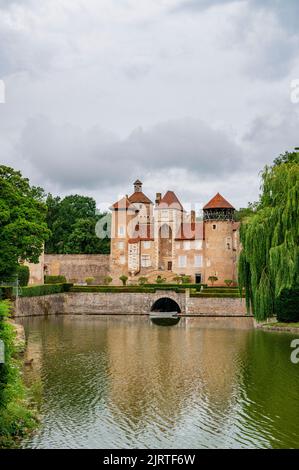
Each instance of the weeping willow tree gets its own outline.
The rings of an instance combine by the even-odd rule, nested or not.
[[[299,282],[299,251],[298,247],[299,235],[299,153],[287,153],[274,161],[274,166],[266,167],[262,175],[261,196],[255,213],[243,220],[240,230],[240,239],[243,247],[239,260],[239,279],[240,293],[245,287],[247,309],[252,311],[257,320],[261,321],[276,314],[275,309],[276,300],[284,289],[298,288]]]

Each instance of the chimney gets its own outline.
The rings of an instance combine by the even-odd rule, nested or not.
[[[196,214],[195,210],[191,210],[190,215],[190,219],[191,223],[195,223],[196,219]]]
[[[134,192],[142,192],[142,183],[141,181],[137,179],[134,183]]]
[[[156,193],[156,197],[155,202],[157,205],[160,203],[161,197],[161,193]]]

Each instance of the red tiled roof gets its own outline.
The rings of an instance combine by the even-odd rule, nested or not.
[[[131,204],[128,198],[129,197],[123,197],[123,198],[113,204],[110,208],[110,209],[115,210],[125,210],[130,209],[135,210],[135,209]]]
[[[136,191],[128,198],[131,203],[139,203],[148,204],[152,204],[152,201],[141,191]]]
[[[162,207],[169,208],[177,208],[181,210],[184,210],[182,205],[176,195],[173,191],[167,191],[163,197],[160,201],[158,205],[159,208],[164,208]]]
[[[203,208],[204,210],[207,209],[234,209],[234,207],[218,192]]]
[[[178,231],[175,239],[178,240],[203,240],[204,238],[204,226],[203,222],[188,222],[186,223],[182,223]]]

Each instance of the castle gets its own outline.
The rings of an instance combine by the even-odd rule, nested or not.
[[[186,275],[191,276],[191,282],[198,283],[207,283],[210,276],[214,276],[218,278],[214,285],[223,285],[225,280],[235,280],[237,276],[237,261],[239,250],[239,223],[234,221],[234,207],[218,193],[203,207],[203,219],[198,221],[194,210],[187,214],[174,191],[167,191],[163,197],[158,192],[154,203],[143,193],[141,181],[137,180],[134,184],[134,192],[129,196],[127,195],[112,205],[110,270],[112,277],[126,275],[131,279],[137,278],[144,276],[152,280],[160,274],[165,280],[172,280],[175,275]]]

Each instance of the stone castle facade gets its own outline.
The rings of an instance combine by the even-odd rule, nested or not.
[[[134,191],[130,196],[126,196],[112,205],[110,272],[112,277],[117,279],[122,273],[132,279],[143,276],[153,278],[160,274],[167,280],[172,280],[175,275],[190,275],[192,282],[201,283],[207,283],[210,276],[215,276],[219,279],[214,285],[223,285],[225,280],[235,280],[237,276],[237,261],[239,250],[239,224],[234,221],[234,207],[218,193],[203,208],[203,215],[202,220],[198,220],[194,211],[187,213],[176,195],[173,191],[169,191],[162,197],[161,193],[156,193],[155,204],[143,193],[141,181],[137,180],[134,184]]]

